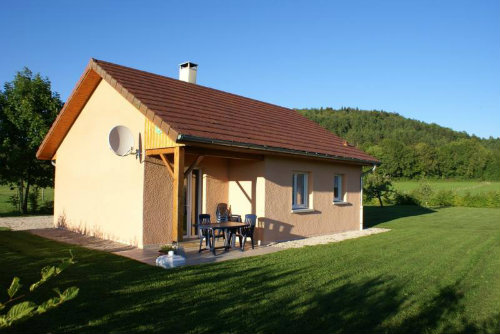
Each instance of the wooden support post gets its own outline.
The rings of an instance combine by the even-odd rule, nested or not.
[[[172,167],[170,162],[167,159],[164,154],[160,154],[160,156],[167,169],[173,179],[174,176],[174,171]]]
[[[204,156],[200,155],[201,156],[197,156],[197,158],[195,160],[184,173],[184,177],[187,177],[190,172],[203,160]]]
[[[184,186],[184,147],[175,147],[174,156],[174,166],[173,189],[173,208],[172,221],[173,227],[172,234],[174,241],[182,241],[183,234],[184,198],[184,194],[183,190]]]

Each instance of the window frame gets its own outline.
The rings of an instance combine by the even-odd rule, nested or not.
[[[294,172],[293,174],[292,187],[292,210],[300,210],[309,209],[309,173],[305,172]],[[297,193],[296,189],[297,185],[297,176],[300,175],[304,175],[304,183],[303,192],[304,204],[296,204],[297,200]]]
[[[336,174],[334,175],[333,184],[333,202],[336,203],[341,203],[345,202],[344,180],[344,175],[340,174]],[[338,195],[336,198],[335,193],[335,187],[336,189],[335,182],[338,178],[339,182],[337,186],[338,190]]]

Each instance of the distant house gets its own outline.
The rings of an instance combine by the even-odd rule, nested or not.
[[[37,157],[44,160],[53,160],[55,165],[55,225],[140,247],[196,237],[195,219],[199,213],[210,213],[214,218],[217,203],[227,203],[233,214],[255,213],[258,217],[257,239],[266,242],[293,239],[362,228],[362,166],[378,164],[378,160],[356,148],[293,110],[195,84],[197,65],[190,63],[181,64],[179,80],[98,60],[92,59],[38,150]],[[108,145],[110,130],[118,125],[128,128],[132,135],[133,155],[118,156]]]

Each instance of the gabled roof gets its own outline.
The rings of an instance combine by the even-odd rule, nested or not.
[[[379,164],[378,160],[362,151],[349,145],[343,140],[327,130],[293,110],[195,84],[189,83],[155,74],[130,68],[99,60],[91,59],[82,77],[36,153],[39,159],[51,159],[68,131],[101,79],[105,80],[167,134],[171,138],[180,142],[200,142],[243,147],[253,149],[322,157],[338,160],[347,160],[363,164]]]

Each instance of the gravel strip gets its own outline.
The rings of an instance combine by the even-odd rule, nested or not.
[[[12,230],[25,230],[38,229],[53,228],[53,215],[47,216],[32,216],[10,217],[0,217],[0,227],[6,227]]]
[[[339,233],[334,234],[311,237],[303,239],[296,240],[277,243],[272,245],[272,247],[283,248],[285,249],[290,248],[300,248],[306,246],[310,246],[330,243],[344,241],[342,240],[352,239],[375,234],[386,232],[390,231],[390,229],[380,228],[370,228],[360,231],[350,231]]]

